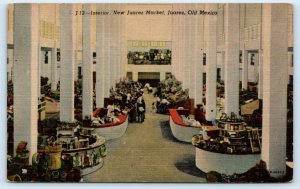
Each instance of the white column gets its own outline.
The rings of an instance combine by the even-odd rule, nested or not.
[[[204,103],[203,102],[203,64],[204,36],[204,17],[202,16],[197,16],[196,19],[196,26],[195,51],[196,49],[195,54],[196,55],[194,71],[193,73],[195,74],[195,82],[196,80],[195,87],[196,94],[195,97],[195,105]],[[198,8],[196,9],[200,10],[204,9],[204,5],[203,4],[199,4],[195,6]]]
[[[111,34],[110,41],[110,66],[111,64],[110,71],[111,75],[110,76],[110,84],[109,88],[114,87],[118,76],[118,61],[120,53],[119,54],[118,49],[119,43],[118,45],[118,40],[119,30],[118,32],[119,26],[118,27],[119,21],[119,15],[112,15],[110,19],[110,36]],[[117,4],[112,4],[111,6],[111,10],[119,10]]]
[[[179,16],[179,23],[181,27],[180,26],[179,35],[178,47],[179,55],[179,69],[180,69],[179,73],[178,77],[179,76],[178,80],[182,82],[182,88],[185,89],[185,80],[184,76],[185,70],[184,72],[185,64],[185,52],[184,54],[185,46],[185,25],[185,17],[183,16]],[[185,11],[185,5],[181,3],[179,11]]]
[[[92,19],[95,19],[95,17],[90,15],[84,15],[82,19],[82,32],[83,42],[82,46],[83,50],[82,72],[83,78],[83,95],[82,108],[83,114],[82,112],[83,119],[87,116],[91,118],[92,118],[93,104],[93,57],[92,42],[91,37],[92,39]],[[83,4],[83,9],[86,11],[90,12],[92,9],[92,4]]]
[[[191,98],[195,99],[197,95],[196,88],[196,70],[195,72],[196,64],[196,55],[195,51],[196,43],[196,25],[195,27],[196,19],[196,15],[191,15],[190,18],[189,23],[190,21],[190,27],[189,44],[190,42],[189,52],[190,62],[189,60],[190,67],[189,74],[190,82],[189,92],[190,98]]]
[[[110,49],[111,41],[111,27],[110,29],[111,21],[111,15],[106,15],[104,19],[104,46],[101,48],[104,48],[104,74],[103,74],[105,78],[104,81],[104,86],[103,88],[104,92],[104,96],[107,97],[109,96],[109,90],[111,86],[112,81],[111,80],[111,63],[112,59],[111,54],[111,47]],[[104,4],[105,9],[106,11],[110,11],[111,9],[111,5],[109,4]]]
[[[160,81],[163,81],[165,78],[165,72],[160,72]]]
[[[13,70],[12,72],[13,66],[13,49],[7,49],[7,53],[9,64],[7,66],[7,72],[9,72],[8,79],[9,80],[7,81],[12,80],[12,74]]]
[[[50,51],[47,51],[48,54],[47,55],[48,61],[47,59],[48,63],[49,64],[45,64],[46,70],[46,77],[48,78],[48,82],[50,85],[51,80],[51,76],[52,78],[51,73],[51,68],[52,70],[51,65],[51,63],[50,63],[52,59],[52,55]]]
[[[243,67],[242,72],[242,89],[247,90],[248,88],[248,51],[244,50],[243,49],[242,59],[243,63],[242,61],[243,66],[242,69]]]
[[[190,76],[191,58],[191,47],[190,49],[191,41],[191,20],[191,16],[189,15],[185,15],[184,18],[184,25],[183,27],[185,28],[184,37],[184,50],[183,48],[184,57],[182,61],[184,70],[184,77],[183,81],[184,87],[185,88],[189,89],[189,95],[192,99],[193,95],[191,92],[190,86],[191,86],[190,80]],[[185,4],[185,11],[187,12],[190,8],[190,4]]]
[[[181,73],[180,75],[181,79],[180,79],[182,83],[182,88],[185,89],[187,88],[186,84],[187,82],[185,76],[186,64],[185,66],[186,60],[186,55],[185,51],[186,47],[186,30],[186,20],[185,16],[182,16],[181,19],[181,24],[182,28],[181,35],[181,44],[177,46],[180,48],[180,67]],[[186,9],[186,5],[184,4],[182,4],[181,9],[183,11],[187,10]]]
[[[56,48],[52,48],[51,53],[51,90],[54,91],[57,89],[57,48],[55,47]]]
[[[259,74],[259,69],[258,71],[259,67],[258,69],[259,61],[259,54],[258,53],[254,53],[254,69],[253,74],[254,82],[257,82],[258,84]]]
[[[39,46],[39,8],[37,4],[15,4],[14,8],[14,76],[13,80],[14,86],[14,148],[16,149],[20,141],[26,141],[29,152],[29,161],[31,165],[31,161],[32,155],[37,152],[38,122],[38,82]]]
[[[122,76],[121,71],[121,60],[122,50],[121,45],[122,47],[121,42],[121,21],[122,17],[120,15],[116,17],[117,21],[117,40],[116,41],[117,45],[116,50],[118,54],[117,55],[116,76],[116,80],[119,81],[119,80]],[[120,4],[118,4],[117,8],[121,11],[122,9],[122,5]]]
[[[182,47],[182,18],[181,16],[177,16],[177,25],[178,25],[177,29],[178,29],[176,33],[178,34],[177,38],[174,38],[178,41],[175,43],[177,46],[174,51],[172,47],[172,56],[176,53],[177,59],[175,57],[175,61],[177,61],[177,69],[178,69],[175,76],[177,80],[182,82],[182,78],[181,76],[182,72],[181,67],[181,51],[180,51]],[[182,5],[177,5],[177,9],[180,10],[182,7]],[[173,56],[172,59],[172,64],[174,60],[173,61]],[[172,42],[172,46],[173,46],[173,40]]]
[[[179,16],[175,15],[173,15],[172,18],[172,58],[171,67],[172,73],[178,80],[178,66],[179,62],[178,60],[179,52],[177,47],[179,38],[178,36],[179,32],[179,25],[178,20],[179,22]],[[178,10],[178,6],[177,4],[173,4],[172,7],[173,10]]]
[[[280,177],[286,174],[286,136],[287,92],[287,76],[286,78],[288,64],[287,63],[288,36],[287,25],[287,4],[263,4],[263,13],[262,17],[263,31],[263,39],[262,43],[263,53],[263,67],[264,73],[263,81],[264,85],[263,92],[263,115],[262,148],[262,152],[261,156],[262,160],[266,162],[267,168],[270,172],[271,176],[276,177]]]
[[[127,59],[127,35],[126,37],[127,33],[125,32],[126,30],[126,16],[120,16],[120,41],[121,49],[120,66],[120,76],[123,77],[121,78],[126,77],[126,65],[128,60]],[[123,4],[120,4],[121,8],[120,10],[126,11],[125,6],[127,5]]]
[[[216,117],[216,85],[217,75],[216,77],[217,71],[217,42],[216,38],[217,34],[217,16],[216,16],[209,15],[205,16],[205,25],[207,29],[206,38],[206,92],[206,119],[210,121],[214,120]],[[207,4],[206,7],[207,10],[217,11],[217,4]]]
[[[45,76],[46,74],[45,75],[46,70],[44,65],[45,63],[45,51],[41,50],[40,53],[40,59],[38,60],[40,60],[39,64],[39,68],[40,76],[43,77],[47,77]]]
[[[37,88],[38,98],[41,96],[41,68],[42,64],[43,54],[41,50],[40,44],[39,42],[38,51],[38,74],[37,78],[38,76],[38,82],[37,80],[38,86]]]
[[[74,77],[75,59],[76,37],[76,17],[74,16],[75,10],[74,5],[70,4],[61,4],[60,8],[61,32],[61,50],[60,48],[61,54],[61,66],[60,89],[60,121],[68,121],[70,122],[74,120]]]
[[[115,28],[116,30],[116,19],[115,15],[111,15],[109,19],[109,23],[110,22],[108,26],[109,28],[110,39],[109,42],[109,55],[108,55],[110,60],[109,65],[110,63],[110,68],[109,73],[110,71],[110,77],[108,78],[106,78],[110,80],[110,82],[108,90],[114,85],[115,73],[114,68],[115,70],[116,56],[115,45],[116,33]],[[115,9],[115,5],[111,3],[109,11],[110,10],[114,10]]]
[[[225,73],[224,77],[225,81],[225,113],[229,114],[232,112],[239,114],[239,46],[240,48],[239,39],[239,4],[226,4],[224,8],[225,10],[225,16],[224,20],[225,34]]]
[[[137,81],[138,79],[138,72],[137,71],[133,71],[132,74],[132,79],[133,81]]]
[[[96,18],[96,52],[97,56],[96,65],[96,87],[95,85],[96,91],[96,104],[97,108],[102,108],[104,105],[104,84],[105,74],[104,76],[105,70],[104,71],[106,59],[105,61],[104,56],[104,22],[105,16],[97,15]],[[100,11],[104,11],[104,5],[102,4],[97,4],[97,10]]]
[[[225,60],[225,52],[223,51],[222,50],[220,54],[222,55],[220,55],[221,59],[221,80],[223,80],[224,82],[225,72],[225,68],[224,64]]]
[[[219,72],[220,81],[222,78],[222,71],[221,73],[222,69],[222,65],[221,60],[222,62],[221,58],[221,54],[222,55],[220,51],[217,51],[217,56],[216,54],[217,60],[217,68],[221,69],[220,70],[220,74]]]
[[[259,71],[258,86],[258,99],[263,99],[263,58],[262,53],[263,53],[261,49],[260,49],[258,54],[259,58],[259,68],[258,66]]]

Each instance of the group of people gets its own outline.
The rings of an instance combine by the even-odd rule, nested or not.
[[[146,89],[147,93],[152,93],[153,91],[153,90],[149,83],[146,83],[144,87],[144,92]]]
[[[201,127],[202,126],[200,122],[194,119],[189,117],[188,115],[187,117],[184,115],[180,115],[182,121],[187,125],[195,127]]]
[[[157,114],[158,113],[166,113],[168,109],[168,106],[180,101],[187,100],[189,97],[188,89],[184,90],[182,89],[181,84],[175,77],[175,76],[170,74],[166,79],[160,82],[154,95],[156,97],[156,101],[152,105],[155,106]]]
[[[167,49],[151,49],[147,52],[143,51],[129,51],[127,55],[128,60],[128,64],[162,64],[166,65],[167,64],[171,64],[171,59],[172,55],[171,54],[171,50]]]
[[[97,126],[108,123],[116,123],[120,121],[116,116],[112,116],[104,115],[100,116],[98,115],[94,115],[96,116],[92,118],[92,126]]]
[[[125,109],[129,114],[129,121],[132,122],[144,122],[145,116],[146,107],[144,99],[143,94],[144,93],[143,86],[141,83],[133,81],[129,81],[126,77],[117,83],[115,89],[111,88],[110,91],[110,99],[114,99],[114,101],[116,101],[121,104],[120,105],[121,109]]]

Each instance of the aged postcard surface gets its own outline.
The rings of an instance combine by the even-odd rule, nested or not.
[[[293,6],[288,4],[69,4],[8,4],[7,59],[7,181],[12,182],[207,182],[232,183],[292,182],[293,176]]]

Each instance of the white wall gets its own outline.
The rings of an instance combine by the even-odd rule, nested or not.
[[[149,16],[145,15],[136,15],[134,16],[123,16],[122,21],[122,45],[122,64],[124,64],[124,76],[128,70],[129,71],[137,72],[142,67],[127,67],[127,40],[165,41],[172,41],[171,35],[172,33],[171,28],[172,20],[171,16],[166,15],[162,16],[153,15]],[[261,4],[240,4],[240,10],[241,38],[240,45],[245,47],[245,50],[259,50],[261,47]],[[54,47],[59,48],[60,46],[60,17],[59,12],[60,4],[40,4],[39,8],[40,12],[40,46],[52,48]],[[168,4],[151,5],[141,4],[124,4],[123,10],[165,10],[165,12],[172,9],[172,5]],[[223,35],[224,31],[223,23],[224,15],[224,4],[219,4],[217,33],[218,45],[218,51],[223,51],[224,49],[223,43],[224,37]],[[14,7],[12,3],[8,7],[8,25],[7,44],[13,44],[13,15]],[[293,6],[288,6],[288,46],[293,48]],[[81,51],[82,33],[82,20],[80,16],[77,19],[77,39],[77,49]],[[83,62],[79,52],[78,56],[75,74],[77,75],[77,67]],[[171,66],[161,69],[162,72],[167,72],[171,70]],[[290,66],[287,75],[293,75],[293,67]],[[79,11],[82,5],[77,3],[76,7]],[[93,31],[96,31],[95,23],[92,22]],[[288,64],[291,65],[291,55],[289,55]],[[93,40],[93,49],[95,49],[95,40]],[[91,39],[95,39],[95,34],[94,32]],[[218,62],[222,62],[218,57]],[[46,27],[48,31],[44,31]],[[9,68],[6,72],[10,72]]]
[[[40,14],[40,46],[43,47],[47,47],[51,48],[54,47],[59,46],[59,34],[60,30],[59,9],[59,5],[55,4],[40,4],[39,8]]]
[[[129,15],[125,15],[123,21],[124,22],[123,29],[124,27],[123,34],[123,40],[125,44],[122,47],[123,54],[122,63],[125,64],[125,72],[133,72],[133,79],[137,78],[137,72],[160,72],[161,78],[165,79],[165,72],[171,72],[171,65],[127,65],[127,41],[137,40],[144,41],[172,41],[172,17],[167,15],[135,15],[133,16]],[[153,4],[149,5],[144,5],[138,4],[140,5],[125,5],[124,10],[140,11],[153,10],[164,10],[166,14],[168,10],[172,10],[172,5],[157,5]]]

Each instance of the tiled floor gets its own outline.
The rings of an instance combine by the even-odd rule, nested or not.
[[[106,141],[108,153],[103,167],[99,170],[91,174],[84,177],[84,182],[205,182],[205,174],[196,168],[194,160],[195,158],[195,149],[191,144],[179,142],[174,139],[168,124],[169,117],[166,115],[155,114],[150,112],[151,104],[154,100],[153,94],[145,94],[146,110],[146,118],[144,123],[130,123],[124,136],[118,139],[111,141]]]

